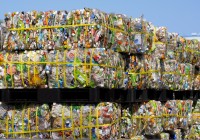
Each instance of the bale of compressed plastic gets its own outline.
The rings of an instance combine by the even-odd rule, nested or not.
[[[129,108],[125,107],[127,108],[123,107],[122,110],[122,114],[120,124],[120,138],[129,139],[133,138],[131,137],[134,136],[134,130],[132,120],[132,116]]]
[[[179,86],[179,90],[192,90],[193,86],[194,69],[194,66],[192,64],[188,63],[180,63],[178,64],[177,75],[180,76],[180,79],[178,84],[177,85]]]
[[[4,25],[4,23],[2,23],[1,19],[0,21],[0,50],[2,50],[4,42],[5,37],[7,30]]]
[[[143,89],[147,87],[145,87],[146,81],[146,73],[145,73],[146,71],[144,63],[145,62],[144,57],[145,56],[139,55],[131,55],[129,58],[128,65],[128,69],[127,69],[129,76],[128,84],[128,88]]]
[[[194,66],[194,74],[193,85],[193,89],[196,90],[200,90],[200,85],[199,87],[200,83],[200,66]]]
[[[154,116],[153,112],[150,113],[152,114],[148,114],[151,112],[147,112],[149,111],[148,108],[149,106],[147,105],[146,107],[146,104],[142,104],[136,109],[135,107],[136,111],[135,109],[136,112],[134,112],[132,117],[133,121],[133,126],[135,126],[136,130],[138,133],[135,134],[138,135],[142,135],[140,134],[144,131],[145,134],[149,134],[148,129],[149,131],[148,127],[150,127],[156,124],[152,124],[156,122],[155,121],[154,119],[156,118],[151,118]],[[149,122],[149,126],[147,126],[148,124]],[[152,131],[154,131],[153,129],[152,127]],[[150,110],[152,111],[154,110]]]
[[[33,105],[25,107],[15,106],[14,106],[8,110],[7,123],[8,132],[6,137],[9,138],[18,138],[16,139],[25,138],[42,139],[46,139],[50,138],[50,133],[48,132],[43,132],[49,130],[50,130],[51,125],[50,118],[50,113],[49,106],[46,104],[42,104],[44,105]]]
[[[152,100],[147,103],[146,103],[145,107],[146,105],[145,114],[145,124],[144,133],[147,135],[153,135],[158,134],[163,131],[162,124],[162,105],[160,101],[156,101]]]
[[[7,112],[9,108],[9,106],[5,104],[1,104],[0,107],[0,137],[1,139],[5,139],[6,137],[6,133],[5,135],[6,131],[6,126]]]
[[[177,48],[176,46],[175,51],[176,57],[175,57],[178,62],[180,63],[184,63],[184,55],[183,57],[184,53],[184,49],[186,45],[186,39],[180,36],[178,36],[177,41]]]
[[[138,104],[133,105],[131,109],[132,123],[132,125],[125,125],[125,131],[126,129],[129,133],[129,135],[127,137],[131,138],[135,136],[138,136],[142,134],[149,135],[154,135],[158,134],[163,131],[162,124],[162,107],[161,102],[152,100],[150,102],[144,103],[138,105]],[[126,116],[125,118],[127,118]],[[131,129],[132,127],[132,131]]]
[[[141,17],[140,18],[130,19],[130,53],[136,53],[143,54],[147,52],[151,49],[153,40],[153,34],[154,26],[149,22],[148,22]]]
[[[167,44],[168,42],[167,47],[166,59],[171,59],[169,60],[173,59],[172,60],[176,59],[176,50],[178,43],[178,33],[168,33],[168,37],[167,40],[168,38]]]
[[[195,125],[200,125],[200,99],[198,99],[193,111],[192,118],[192,124]]]
[[[1,61],[0,68],[1,73],[0,80],[0,88],[35,88],[37,87],[42,88],[46,88],[47,86],[46,82],[47,82],[45,71],[46,51],[38,50],[36,51],[26,51],[18,53],[17,52],[13,53],[11,53],[1,52],[0,57]]]
[[[178,126],[177,127],[178,120],[177,115],[179,111],[177,107],[176,100],[168,100],[163,107],[163,129],[166,130],[175,130]]]
[[[158,27],[154,29],[154,39],[152,49],[151,51],[152,55],[155,55],[153,56],[159,59],[165,59],[167,51],[167,28],[165,27]]]
[[[178,118],[178,122],[177,124],[179,128],[185,129],[187,130],[191,124],[192,122],[192,111],[193,101],[191,100],[177,100],[177,106],[179,110],[179,114],[178,112],[179,117],[176,118]]]
[[[119,124],[121,116],[120,106],[114,103],[110,103],[109,102],[105,103],[101,103],[96,106],[94,105],[70,105],[58,104],[54,103],[51,112],[53,124],[52,125],[52,139],[115,139],[119,138]]]
[[[162,89],[161,73],[161,65],[160,58],[159,60],[156,56],[155,58],[154,55],[148,55],[148,54],[144,56],[144,60],[146,61],[144,61],[146,72],[146,80],[147,78],[146,88],[155,89]]]
[[[184,63],[192,63],[192,56],[193,52],[194,42],[191,40],[186,40],[186,45],[184,47],[183,59]]]
[[[105,46],[105,42],[101,41],[105,35],[105,31],[106,27],[101,25],[105,23],[108,15],[96,9],[84,8],[86,9],[81,9],[70,11],[71,12],[65,11],[56,11],[52,10],[43,12],[44,11],[17,12],[9,13],[5,15],[5,23],[7,28],[12,29],[17,29],[15,30],[10,30],[7,34],[4,44],[3,48],[7,50],[22,50],[45,49],[74,49],[78,47],[82,48],[83,47],[87,48],[96,47],[101,47]]]
[[[177,75],[177,68],[178,62],[175,60],[164,60],[164,64],[161,66],[163,67],[162,70],[163,70],[162,75],[162,79],[163,87],[164,89],[175,90],[177,89],[177,84],[179,81],[179,77],[181,76]]]
[[[129,28],[130,20],[126,15],[118,14],[111,14],[113,13],[109,14],[108,20],[107,35],[107,39],[108,47],[118,52],[124,52],[129,53],[130,49],[129,42],[130,41],[128,32]]]
[[[192,123],[193,116],[192,115],[192,109],[193,101],[191,100],[170,100],[165,103],[163,110],[164,108],[163,128],[166,130],[171,130],[173,131],[179,128],[187,130],[188,128]]]
[[[199,54],[200,48],[200,44],[198,40],[192,40],[192,48],[191,52],[192,50],[191,60],[191,64],[195,65],[196,66],[200,66],[199,57],[200,59],[200,52]]]
[[[84,87],[94,87],[117,88],[125,88],[127,84],[127,76],[124,70],[125,63],[122,57],[119,53],[114,52],[110,50],[106,50],[102,48],[96,48],[92,49],[79,49],[67,51],[59,51],[53,50],[48,53],[47,60],[50,64],[46,64],[46,72],[48,76],[48,84],[49,88],[63,88]]]
[[[189,140],[193,139],[197,140],[200,139],[200,125],[192,125],[190,129],[189,128],[189,132],[185,135],[184,139]]]

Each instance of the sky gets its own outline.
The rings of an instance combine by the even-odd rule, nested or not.
[[[145,20],[151,21],[154,25],[159,26],[166,26],[169,32],[176,32],[183,36],[191,35],[191,33],[195,33],[200,34],[200,0],[0,0],[0,19],[4,19],[4,14],[8,12],[21,11],[28,11],[37,10],[41,11],[54,10],[68,10],[66,11],[77,9],[81,9],[85,7],[92,8],[96,8],[105,12],[110,13],[126,14],[127,16],[135,18],[144,15]]]

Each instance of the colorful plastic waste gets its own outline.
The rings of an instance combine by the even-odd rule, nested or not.
[[[163,121],[163,128],[166,130],[175,130],[177,127],[178,120],[177,115],[179,111],[179,109],[177,107],[176,100],[170,100],[166,102],[163,108],[163,114],[164,112]]]
[[[39,50],[35,51],[26,51],[18,53],[11,53],[1,52],[0,55],[0,62],[4,62],[0,64],[0,76],[1,74],[0,81],[0,88],[39,88],[45,88],[47,87],[47,83],[45,72],[45,65],[47,52],[42,50]]]
[[[125,139],[129,139],[132,138],[132,137],[134,134],[133,130],[134,132],[134,130],[131,117],[132,117],[130,111],[130,109],[128,108],[123,108],[122,113],[122,115],[120,123],[120,137]]]
[[[194,66],[192,64],[188,63],[179,63],[178,68],[177,76],[178,75],[180,75],[179,85],[178,83],[179,87],[180,86],[179,90],[192,90],[193,86],[193,82],[194,70]]]
[[[174,132],[174,139],[178,140],[182,140],[182,136],[181,129],[175,129]]]
[[[7,122],[8,126],[8,130],[9,134],[8,133],[6,137],[11,138],[25,138],[42,139],[46,139],[50,138],[50,133],[46,132],[42,132],[42,131],[47,130],[49,130],[51,126],[50,117],[50,113],[49,106],[46,104],[42,104],[44,105],[37,106],[33,105],[29,107],[20,107],[11,106],[13,107],[8,110]],[[30,133],[30,131],[33,131],[33,133]]]
[[[7,116],[7,112],[9,108],[6,104],[0,104],[0,137],[1,139],[5,139],[6,137],[6,135],[4,134],[6,131],[6,127],[7,123],[6,122]]]
[[[161,64],[160,59],[157,58],[152,55],[146,55],[144,56],[145,62],[144,60],[145,67],[147,74],[146,80],[147,79],[146,87],[152,89],[162,89],[161,73]]]
[[[192,111],[193,101],[191,100],[177,100],[176,103],[177,101],[177,106],[179,110],[178,116],[179,115],[183,117],[177,117],[178,119],[178,124],[177,124],[179,128],[185,129],[189,128],[187,127],[190,126],[192,122],[191,123],[192,117]]]
[[[162,133],[160,134],[161,140],[169,140],[170,138],[170,137],[169,133]]]
[[[164,64],[161,66],[163,66],[162,71],[163,69],[162,76],[162,80],[164,89],[175,90],[178,88],[176,83],[180,81],[178,81],[180,77],[181,76],[177,75],[177,68],[178,64],[176,60],[164,60]]]
[[[143,89],[147,87],[145,87],[146,79],[146,73],[145,73],[146,71],[144,63],[145,63],[144,56],[138,55],[133,55],[129,57],[129,63],[128,70],[127,70],[129,75],[129,79],[128,88],[132,88]]]
[[[128,75],[124,72],[125,63],[122,56],[118,53],[114,52],[110,50],[106,50],[102,48],[97,48],[93,49],[79,49],[67,51],[59,51],[55,50],[48,52],[47,59],[50,64],[46,64],[46,72],[48,76],[48,84],[49,88],[65,88],[86,87],[91,87],[120,88],[126,88],[128,79]]]
[[[63,105],[54,103],[52,107],[51,113],[53,118],[53,124],[52,128],[54,132],[52,134],[52,138],[55,139],[72,139],[76,138],[77,139],[84,139],[82,138],[89,139],[115,139],[119,137],[119,124],[121,116],[120,106],[116,105],[118,104],[112,103],[107,102],[105,103],[101,103],[96,106],[94,105],[79,105],[81,106],[75,105]],[[56,131],[59,130],[61,131]]]

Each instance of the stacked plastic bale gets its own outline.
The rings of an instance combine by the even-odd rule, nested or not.
[[[146,83],[146,71],[144,63],[145,65],[145,60],[143,55],[131,55],[130,57],[129,55],[128,62],[128,69],[127,69],[129,76],[128,84],[128,88],[143,89],[147,87],[145,87]]]
[[[200,52],[199,54],[200,48],[200,44],[198,40],[193,39],[192,41],[191,39],[192,45],[193,45],[191,49],[193,50],[191,50],[192,52],[191,59],[191,63],[196,66],[200,66],[200,62],[198,61],[200,56]]]
[[[67,11],[51,11],[41,12],[37,11],[23,12],[14,12],[10,14],[6,14],[5,20],[6,24],[6,27],[11,28],[21,28],[25,30],[13,31],[8,32],[5,43],[4,49],[11,50],[44,49],[74,49],[78,47],[90,48],[93,47],[103,47],[99,38],[104,36],[106,28],[98,24],[102,23],[106,23],[107,14],[95,9],[91,9],[85,8],[86,9],[74,10],[69,12]],[[55,28],[51,28],[51,26],[58,26]],[[49,28],[45,28],[46,25]],[[31,29],[27,31],[26,29]]]
[[[155,135],[161,133],[163,131],[162,124],[162,105],[160,101],[156,101],[152,100],[147,103],[146,103],[145,107],[146,105],[145,113],[146,111],[145,116],[145,126],[144,133],[147,135]]]
[[[42,88],[46,88],[47,86],[47,81],[45,73],[45,63],[47,58],[47,52],[42,50],[37,50],[35,51],[30,51],[7,53],[3,50],[0,54],[1,61],[0,72],[1,70],[0,77],[0,88],[35,88],[37,87]]]
[[[0,21],[0,47],[1,51],[4,43],[5,37],[5,33],[6,35],[7,29],[5,28],[5,24],[1,19]]]
[[[177,83],[179,80],[179,75],[177,75],[177,68],[178,62],[175,58],[176,54],[175,55],[175,50],[177,46],[177,40],[178,34],[176,33],[168,33],[168,38],[167,47],[166,58],[163,60],[162,64],[163,62],[162,69],[162,76],[163,88],[166,89],[175,90],[177,89],[177,85],[174,83]]]
[[[177,101],[177,106],[179,110],[178,116],[179,115],[181,116],[176,118],[178,118],[178,124],[177,122],[178,128],[180,128],[186,130],[188,129],[191,124],[192,118],[192,111],[193,101],[191,100],[177,100],[176,103]]]
[[[68,105],[56,104],[54,103],[52,107],[51,113],[53,121],[52,124],[52,138],[55,139],[88,139],[117,139],[119,136],[119,124],[121,116],[121,109],[119,105],[118,104],[106,102],[107,103],[101,103],[96,106],[94,105]]]
[[[195,71],[194,75],[194,79],[193,83],[194,81],[193,85],[193,89],[196,90],[200,90],[200,85],[199,87],[200,83],[200,67],[195,67],[195,68],[194,72]]]
[[[145,67],[147,74],[147,78],[145,79],[148,79],[147,84],[147,88],[158,89],[162,89],[163,87],[161,79],[162,77],[161,73],[162,63],[161,63],[164,58],[165,58],[166,54],[167,35],[167,29],[164,27],[157,27],[157,28],[152,25],[151,28],[153,32],[153,41],[152,46],[149,51],[145,56]]]
[[[137,137],[143,137],[143,135],[154,135],[159,134],[163,131],[162,124],[162,107],[161,102],[152,100],[150,102],[132,105],[130,110],[127,108],[123,108],[123,112],[121,122],[121,138],[132,139],[136,138]]]
[[[4,44],[3,49],[8,51],[27,50],[34,50],[38,49],[48,51],[46,55],[47,60],[42,63],[34,61],[33,65],[39,65],[46,66],[45,70],[47,75],[44,79],[48,77],[51,80],[46,81],[45,85],[40,83],[35,86],[43,85],[41,86],[46,89],[47,85],[51,88],[61,88],[88,87],[96,87],[119,88],[126,87],[127,81],[127,74],[124,73],[124,60],[120,54],[112,52],[110,49],[117,51],[115,48],[123,48],[127,49],[129,47],[128,25],[129,19],[123,15],[115,14],[107,14],[95,9],[84,8],[86,9],[74,10],[69,12],[65,11],[53,11],[39,12],[35,11],[25,12],[14,12],[10,14],[6,14],[5,23],[6,27],[11,30],[7,32]],[[43,70],[35,73],[35,69],[33,70],[31,66],[29,71],[34,70],[34,75],[43,74]],[[40,82],[39,79],[34,79],[33,82]],[[16,86],[13,84],[8,86],[13,88]],[[31,59],[30,61],[24,63],[31,63]],[[26,87],[25,83],[22,87]],[[14,55],[12,51],[11,55]],[[40,57],[39,55],[34,57]],[[114,43],[118,42],[118,44]]]
[[[192,61],[192,62],[194,66],[194,78],[193,89],[196,90],[200,90],[200,85],[199,87],[200,83],[200,64],[199,60],[200,56],[200,42],[196,41],[198,40],[193,40],[194,42],[194,46],[192,58],[193,58]]]
[[[143,119],[142,116],[137,116],[136,115],[136,113],[140,106],[138,105],[140,104],[135,104],[130,107],[130,109],[126,106],[124,107],[123,105],[122,110],[122,115],[120,125],[120,135],[121,139],[140,139],[142,140],[146,138],[142,135],[142,133],[144,129],[143,126],[144,128],[144,122],[141,120]],[[138,115],[138,112],[137,114]]]
[[[192,109],[193,101],[191,100],[168,100],[164,106],[163,110],[164,112],[163,117],[163,127],[165,131],[173,131],[174,133],[173,138],[180,139],[182,139],[182,136],[181,129],[186,131],[187,130],[190,128],[192,121],[193,118],[192,113]]]
[[[128,139],[132,139],[134,129],[133,126],[132,122],[130,109],[126,107],[122,107],[122,114],[120,124],[120,138]]]
[[[122,110],[122,115],[120,123],[120,138],[123,139],[141,140],[145,140],[146,139],[143,134],[142,136],[143,128],[144,124],[143,123],[141,120],[142,118],[140,116],[136,118],[135,117],[133,121],[134,114],[133,116],[134,111],[136,111],[138,109],[139,105],[135,105],[137,104],[134,105],[130,107],[125,106],[125,108],[123,105]],[[131,108],[129,110],[129,107]]]
[[[130,41],[128,31],[130,27],[130,20],[126,15],[118,14],[111,14],[113,13],[109,14],[107,21],[108,23],[107,34],[106,34],[107,39],[108,47],[115,51],[120,52],[129,53],[130,49],[129,42]]]
[[[9,108],[6,104],[1,104],[0,107],[0,137],[1,139],[5,139],[6,137],[5,133],[6,131],[6,127],[7,129],[6,125],[7,125],[6,121],[7,117],[7,112]]]
[[[179,111],[177,107],[176,100],[168,100],[163,107],[163,126],[164,130],[165,130],[169,131],[168,130],[172,131],[176,129],[178,126],[177,127],[178,120],[177,115]]]
[[[144,19],[142,18],[144,17],[139,17],[141,18],[130,19],[130,31],[129,29],[130,37],[130,53],[133,54],[144,54],[148,52],[151,49],[153,40],[153,25],[149,22]]]
[[[194,108],[192,116],[192,124],[189,130],[189,131],[185,137],[185,139],[200,139],[200,100],[198,100]]]
[[[178,68],[177,74],[181,75],[180,76],[180,79],[178,84],[179,84],[180,87],[179,90],[192,90],[193,86],[193,80],[194,70],[194,66],[192,64],[188,63],[179,63]]]
[[[51,128],[50,115],[50,113],[49,106],[45,104],[41,105],[32,105],[25,107],[17,106],[13,106],[10,108],[9,108],[7,117],[6,121],[7,127],[6,125],[7,130],[6,134],[6,138],[19,138],[17,139],[25,138],[42,139],[46,139],[50,138],[50,132],[46,132]],[[43,131],[47,131],[45,132],[41,132]]]
[[[95,87],[118,88],[125,88],[128,79],[124,71],[125,63],[123,57],[118,53],[114,52],[111,50],[107,50],[103,48],[95,48],[91,49],[79,49],[67,51],[67,50],[63,51],[59,51],[55,50],[49,52],[47,58],[47,62],[50,62],[46,66],[46,72],[48,75],[48,80],[49,78],[48,84],[49,88],[65,88],[84,87],[88,86],[89,87]]]
[[[144,57],[144,65],[146,73],[146,77],[147,81],[146,84],[146,88],[155,89],[159,90],[160,89],[162,88],[161,75],[161,67],[160,58],[159,60],[156,56],[155,58],[154,55],[150,54],[146,54]]]
[[[144,55],[151,49],[152,45],[153,37],[153,33],[152,24],[146,21],[141,17],[142,18],[131,19],[130,24],[130,54],[128,59],[128,63],[129,65],[127,69],[129,76],[129,83],[128,87],[131,88],[144,89],[147,81],[146,78],[147,78],[146,75],[147,73],[145,65],[145,57]]]

